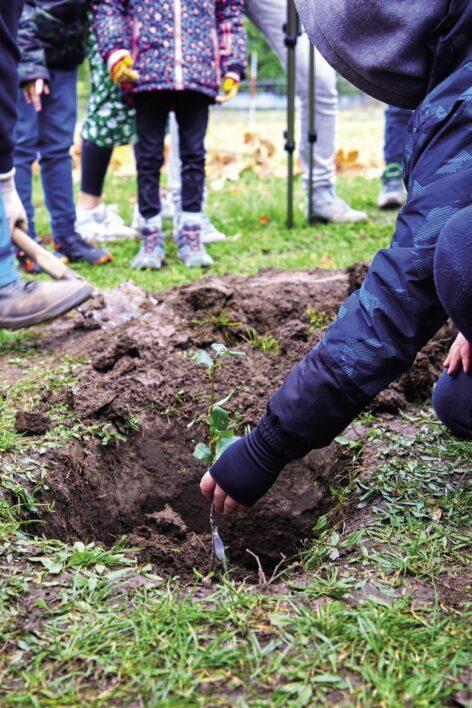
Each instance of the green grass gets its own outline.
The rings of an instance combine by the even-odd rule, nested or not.
[[[472,604],[463,598],[460,608],[440,594],[445,584],[453,587],[457,574],[470,578],[472,488],[465,474],[472,464],[471,447],[451,439],[429,414],[421,414],[413,421],[421,432],[415,437],[394,433],[371,420],[371,439],[384,447],[368,478],[353,477],[346,495],[353,508],[371,504],[371,521],[347,535],[336,510],[317,524],[313,546],[304,553],[302,565],[276,593],[235,583],[230,577],[209,591],[179,588],[178,579],[168,581],[153,574],[151,566],[137,566],[133,552],[120,544],[110,550],[86,541],[70,544],[25,535],[35,529],[20,522],[23,509],[36,510],[35,491],[47,482],[42,465],[31,460],[18,460],[3,471],[0,501],[0,633],[3,642],[0,660],[0,695],[3,705],[126,705],[135,701],[148,705],[285,705],[334,704],[369,706],[442,706],[458,691],[465,691],[472,658]],[[430,592],[415,596],[419,583]]]
[[[354,206],[369,211],[370,220],[368,224],[307,226],[305,221],[303,192],[300,180],[297,180],[296,201],[297,205],[295,227],[289,231],[285,226],[285,181],[277,178],[261,181],[250,175],[244,175],[238,184],[228,183],[222,191],[210,193],[208,212],[215,224],[230,236],[226,242],[210,246],[209,250],[215,259],[215,264],[208,272],[220,275],[231,273],[250,275],[265,267],[289,269],[324,267],[343,268],[358,260],[371,259],[378,248],[387,246],[393,233],[394,215],[380,212],[375,207],[379,186],[378,181],[361,178],[339,178],[339,193]],[[202,277],[202,269],[190,270],[178,261],[175,247],[171,239],[167,242],[168,266],[159,273],[130,271],[129,265],[137,249],[137,244],[132,240],[109,244],[115,260],[112,264],[99,268],[76,266],[77,270],[100,288],[112,288],[130,278],[147,290],[154,291],[189,282]],[[135,181],[131,178],[121,178],[112,174],[108,179],[106,191],[107,202],[118,202],[123,217],[131,222],[135,199]],[[40,234],[47,235],[50,231],[46,213],[43,207],[37,178],[35,184],[35,202],[37,206],[37,223]],[[171,234],[171,225],[167,224],[167,232]]]
[[[464,580],[470,578],[472,445],[452,439],[427,411],[408,420],[412,433],[393,432],[369,414],[360,418],[365,430],[363,442],[339,441],[354,448],[358,458],[345,485],[332,490],[337,506],[317,523],[312,544],[305,549],[298,565],[279,587],[256,588],[236,583],[230,576],[206,591],[196,577],[195,588],[182,587],[177,579],[159,578],[152,567],[136,563],[134,550],[121,543],[109,550],[87,538],[73,544],[41,538],[41,526],[24,518],[38,512],[38,492],[47,485],[47,463],[27,457],[30,443],[13,431],[15,410],[35,407],[43,390],[57,391],[76,382],[81,362],[65,362],[53,368],[30,365],[24,379],[10,386],[0,404],[0,451],[4,451],[0,473],[0,703],[5,706],[110,705],[182,706],[193,705],[273,705],[440,706],[452,701],[456,692],[466,695],[472,661],[472,601],[465,593]],[[280,179],[259,182],[245,175],[240,185],[210,195],[209,213],[232,238],[210,249],[217,262],[211,272],[250,274],[265,266],[285,268],[344,267],[356,260],[371,258],[375,250],[390,243],[394,217],[374,210],[378,184],[361,178],[340,180],[340,193],[358,208],[367,208],[372,220],[365,226],[304,226],[301,185],[297,184],[297,224],[291,232],[284,228],[285,187]],[[130,276],[129,263],[137,245],[129,242],[111,244],[116,261],[101,270],[80,266],[80,272],[102,288],[113,287]],[[177,262],[174,245],[170,246],[169,266],[160,274],[132,273],[133,280],[151,291],[200,278],[201,271],[189,271]],[[64,444],[70,437],[91,435],[106,443],[109,430],[86,430],[58,405],[51,411],[53,430]],[[107,185],[108,201],[117,201],[124,216],[131,219],[135,181],[112,176]],[[35,352],[35,340],[26,335],[0,335],[0,355],[24,358]],[[367,474],[359,475],[366,446],[379,451]],[[254,334],[254,346],[273,349],[270,332]],[[325,313],[312,311],[306,314],[312,328],[324,326]],[[37,209],[41,234],[49,233],[43,207]],[[369,509],[361,524],[348,522]],[[221,318],[221,328],[231,330],[232,323]],[[129,426],[134,429],[140,424],[130,416]]]

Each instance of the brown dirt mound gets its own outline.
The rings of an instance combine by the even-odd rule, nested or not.
[[[39,414],[44,415],[53,404],[63,403],[84,423],[108,423],[127,440],[103,445],[96,441],[73,442],[50,455],[47,499],[54,502],[54,511],[43,518],[45,534],[57,538],[95,539],[110,543],[127,533],[129,542],[143,548],[142,555],[155,563],[159,572],[173,572],[187,577],[194,566],[205,573],[209,557],[209,507],[198,491],[198,481],[205,468],[191,456],[196,443],[205,440],[205,428],[198,419],[208,410],[211,386],[203,368],[196,365],[191,356],[196,350],[223,341],[246,354],[242,357],[225,359],[216,386],[217,399],[233,393],[229,407],[240,431],[255,424],[265,409],[267,399],[291,368],[319,339],[323,330],[313,328],[313,322],[331,321],[348,290],[348,278],[342,271],[306,271],[284,272],[267,270],[251,278],[232,277],[207,277],[197,283],[147,298],[140,315],[106,331],[91,329],[93,305],[73,323],[77,334],[68,355],[91,355],[91,364],[85,366],[79,385],[54,396],[45,395]],[[291,556],[310,535],[315,519],[332,505],[329,487],[344,477],[352,462],[352,452],[336,444],[289,466],[268,496],[243,518],[224,521],[220,527],[232,561],[249,568],[255,565],[246,548],[257,554],[268,568],[272,567],[284,556]],[[451,331],[445,331],[419,358],[415,368],[376,403],[378,409],[397,410],[411,400],[427,396],[451,339]]]

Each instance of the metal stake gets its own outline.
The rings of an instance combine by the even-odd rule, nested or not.
[[[288,157],[287,211],[287,227],[292,229],[293,225],[294,195],[294,163],[295,141],[295,105],[296,83],[296,48],[299,32],[299,20],[295,5],[293,0],[287,0],[287,20],[284,26],[285,40],[285,45],[287,48],[287,129],[285,133],[285,147]]]
[[[308,192],[308,204],[307,217],[309,225],[313,222],[313,218],[314,174],[314,155],[315,145],[317,138],[315,130],[315,46],[310,42],[309,45],[309,122],[308,133],[309,157]]]

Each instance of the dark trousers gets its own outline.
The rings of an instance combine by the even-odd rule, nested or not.
[[[403,154],[405,141],[408,131],[409,122],[413,114],[410,110],[389,106],[385,112],[384,156],[385,164],[397,163],[401,165],[403,162]]]
[[[469,342],[472,342],[472,205],[457,213],[445,226],[437,243],[434,262],[434,271],[437,293],[446,312]],[[453,433],[460,437],[472,439],[472,375],[462,372],[454,377],[444,373],[436,385],[433,397],[434,406],[438,416]]]
[[[164,162],[164,141],[169,113],[174,111],[179,128],[179,139],[181,166],[182,211],[197,212],[201,211],[203,200],[205,172],[205,138],[208,122],[210,99],[204,95],[196,92],[156,91],[139,93],[135,96],[137,139],[135,149],[138,179],[138,192],[139,210],[142,217],[148,219],[160,213],[161,209],[159,186],[160,171]]]
[[[114,148],[102,147],[84,138],[82,145],[81,164],[81,190],[83,193],[98,197],[102,196],[104,184],[107,172]]]

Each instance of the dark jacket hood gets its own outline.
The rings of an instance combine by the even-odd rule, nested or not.
[[[310,38],[331,65],[353,84],[372,96],[389,104],[414,109],[431,90],[461,65],[472,60],[472,0],[295,0],[301,20]]]

